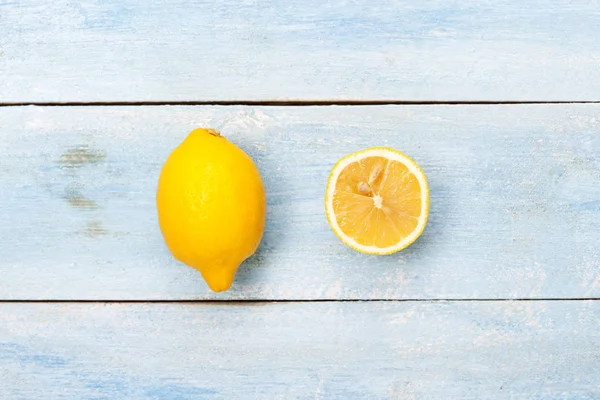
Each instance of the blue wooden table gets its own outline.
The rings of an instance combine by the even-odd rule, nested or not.
[[[600,399],[600,1],[366,1],[236,1],[0,0],[0,399]],[[267,228],[258,252],[243,264],[230,291],[212,294],[197,271],[173,261],[158,230],[154,198],[158,173],[167,154],[198,125],[216,128],[254,157],[264,179],[268,198]],[[424,235],[406,251],[385,257],[358,254],[338,242],[324,216],[323,197],[329,170],[342,155],[375,145],[394,147],[414,157],[431,181],[431,214]]]

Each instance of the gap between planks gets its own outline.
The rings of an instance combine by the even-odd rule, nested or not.
[[[36,106],[52,107],[87,106],[268,106],[372,106],[395,105],[421,105],[426,106],[437,105],[520,105],[543,104],[600,104],[600,101],[513,101],[509,100],[503,101],[435,101],[385,100],[233,100],[229,101],[145,101],[81,102],[0,102],[0,107],[13,107]]]
[[[459,298],[453,299],[372,299],[319,299],[309,300],[305,299],[275,300],[248,299],[228,300],[155,300],[150,299],[146,300],[141,299],[133,300],[112,300],[108,299],[98,300],[43,300],[39,299],[33,300],[20,300],[16,299],[6,300],[0,300],[0,304],[7,303],[67,303],[122,304],[152,303],[163,304],[173,303],[222,304],[252,304],[256,303],[260,304],[271,303],[335,303],[364,302],[379,302],[398,303],[415,302],[434,303],[443,302],[450,303],[473,302],[559,302],[582,301],[599,301],[600,297],[584,297],[580,298],[504,298],[464,299]]]

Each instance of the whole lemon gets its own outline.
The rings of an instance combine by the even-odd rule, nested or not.
[[[170,154],[163,167],[159,179],[156,199],[159,224],[166,243],[174,257],[185,264],[199,270],[210,288],[216,292],[227,290],[231,285],[239,265],[256,251],[264,230],[266,210],[266,196],[259,172],[252,160],[246,153],[212,129],[200,128],[192,131],[184,141]]]

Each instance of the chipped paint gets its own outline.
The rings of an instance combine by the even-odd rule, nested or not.
[[[70,184],[65,190],[63,197],[71,206],[77,209],[82,210],[90,210],[97,209],[98,207],[97,203],[93,200],[87,197],[82,193],[83,187],[82,185]]]
[[[82,235],[91,238],[97,238],[106,235],[108,232],[104,228],[102,222],[97,220],[93,220],[86,223],[86,228],[78,232]]]
[[[87,165],[93,165],[102,162],[106,157],[106,152],[103,150],[93,148],[87,145],[79,145],[66,151],[60,156],[58,162],[64,169],[77,169]]]

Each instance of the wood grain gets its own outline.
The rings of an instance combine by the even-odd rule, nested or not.
[[[15,107],[0,109],[0,299],[315,299],[576,298],[600,296],[600,105],[540,105],[530,106],[242,107]],[[173,260],[163,243],[157,224],[154,197],[158,173],[168,153],[196,126],[214,126],[254,157],[264,178],[268,199],[267,229],[257,254],[243,264],[230,291],[220,294],[211,293],[197,272]],[[387,257],[361,255],[341,244],[328,227],[322,202],[328,174],[336,160],[348,153],[377,144],[403,150],[421,164],[429,179],[432,195],[430,221],[422,237],[406,251]]]
[[[562,302],[378,303],[302,303],[241,305],[179,304],[128,305],[108,304],[0,304],[0,396],[4,399],[203,399],[489,399],[599,399],[600,395],[597,368],[600,362],[600,302]]]
[[[0,0],[0,102],[280,100],[378,100],[600,100],[600,25],[598,21],[599,0],[567,1],[543,0],[533,2],[462,0],[443,1],[349,0],[291,2],[286,0],[264,2],[244,0],[223,1],[165,0],[142,1],[97,0],[40,2],[35,0]]]

